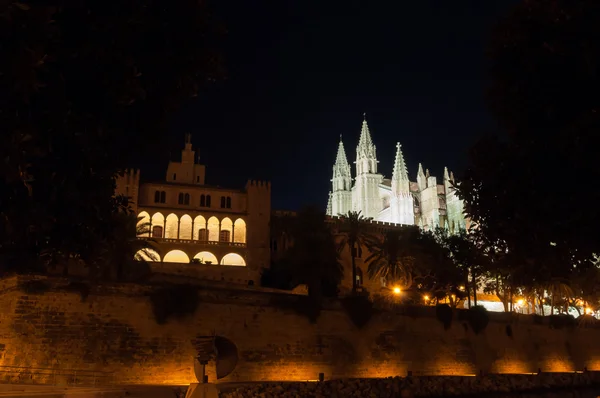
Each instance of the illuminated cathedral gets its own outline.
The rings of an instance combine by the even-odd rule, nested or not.
[[[445,167],[442,182],[438,184],[436,177],[431,175],[419,164],[416,180],[411,182],[400,143],[396,144],[395,161],[391,178],[385,178],[378,170],[378,163],[376,151],[366,119],[363,122],[358,145],[356,150],[355,177],[352,177],[352,172],[341,137],[333,170],[332,184],[327,207],[327,215],[336,216],[353,211],[360,211],[363,216],[378,221],[396,224],[417,225],[426,230],[442,227],[454,232],[467,227],[467,221],[464,216],[463,203],[455,193],[453,174]]]

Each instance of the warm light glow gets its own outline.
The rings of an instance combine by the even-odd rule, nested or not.
[[[460,286],[459,289],[460,291],[464,291],[465,289],[465,287],[464,286]]]
[[[220,225],[219,220],[215,217],[213,216],[208,219],[207,228],[208,226],[208,240],[211,241],[218,241],[219,239],[219,233]]]
[[[592,309],[588,307],[588,308],[585,309],[585,313],[588,314],[592,314],[593,312],[593,310]]]
[[[401,291],[400,287],[394,287],[393,289],[393,293],[397,295],[401,293]]]
[[[428,301],[429,300],[429,296],[427,295],[425,295],[424,298],[425,301]]]
[[[188,215],[187,214],[182,216],[179,222],[179,239],[191,240],[192,238],[192,218]]]
[[[523,299],[519,299],[517,302],[518,307],[519,306],[522,306],[524,304],[524,300]]]
[[[164,237],[166,238],[173,239],[177,239],[178,237],[178,230],[179,222],[178,217],[174,214],[172,213],[167,216],[166,221],[166,228],[164,233]]]
[[[190,262],[189,258],[186,253],[180,250],[172,250],[165,255],[163,259],[163,262],[179,263],[188,263]]]
[[[221,230],[222,236],[227,237],[227,242],[231,242],[233,226],[233,222],[227,217],[225,217],[221,222]],[[230,233],[226,234],[223,234],[223,231],[227,231]],[[220,237],[220,240],[223,241],[223,237]]]
[[[218,264],[218,260],[216,256],[212,253],[207,251],[203,251],[198,253],[194,256],[194,259],[199,259],[202,263],[207,264],[214,264],[214,265]]]
[[[246,264],[244,258],[238,254],[234,253],[229,253],[223,257],[221,261],[221,265],[240,266],[245,266]]]
[[[244,220],[238,218],[234,223],[234,238],[233,238],[235,243],[246,243],[246,224]]]

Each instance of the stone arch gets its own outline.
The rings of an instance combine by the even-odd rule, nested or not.
[[[164,232],[165,218],[162,213],[158,212],[152,216],[152,229],[151,236],[154,238],[163,238],[164,236]]]
[[[246,224],[244,220],[240,218],[239,218],[235,221],[234,226],[234,232],[233,234],[235,243],[246,243]]]
[[[213,216],[208,219],[207,227],[208,231],[208,241],[218,241],[219,237],[219,220],[215,217]]]
[[[149,213],[145,211],[141,211],[137,216],[138,220],[136,226],[136,235],[139,237],[144,236],[142,237],[146,237],[150,235],[151,231],[150,223],[151,219]]]
[[[187,214],[186,214],[181,217],[179,224],[179,239],[183,239],[190,240],[192,239],[192,217]]]
[[[185,263],[189,264],[190,261],[188,255],[184,252],[180,250],[172,250],[165,255],[163,259],[163,262],[179,263]]]
[[[139,261],[156,262],[160,262],[161,260],[159,253],[154,250],[150,248],[140,250],[134,254],[134,260]]]
[[[216,256],[212,253],[207,251],[203,251],[198,253],[194,256],[194,259],[197,259],[201,261],[201,263],[208,264],[208,263],[217,265],[218,264],[218,260]]]
[[[227,217],[225,217],[221,222],[219,241],[224,242],[231,242],[233,227],[233,223],[231,219]]]
[[[206,228],[206,224],[207,224],[206,220],[203,216],[199,215],[194,219],[193,228],[194,226],[193,236],[193,240],[197,240],[206,241],[207,239]]]
[[[167,216],[166,221],[166,227],[164,232],[164,236],[165,238],[176,239],[178,238],[178,217],[173,213],[172,213]]]
[[[222,265],[239,266],[246,266],[246,262],[242,256],[236,253],[229,253],[224,256],[221,260],[220,264]]]

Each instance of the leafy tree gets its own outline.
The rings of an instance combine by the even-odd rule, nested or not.
[[[152,239],[138,239],[137,236],[147,236],[150,231],[151,223],[142,222],[143,218],[128,211],[114,212],[109,229],[111,233],[103,239],[96,241],[96,256],[89,261],[90,266],[99,277],[110,278],[114,277],[118,280],[139,278],[148,275],[150,270],[148,261],[159,261],[155,253],[159,250],[157,242]]]
[[[341,224],[339,230],[342,239],[339,244],[339,251],[341,252],[347,247],[350,251],[352,266],[352,293],[356,295],[357,283],[357,277],[356,258],[361,250],[372,242],[374,238],[372,235],[365,231],[365,223],[371,220],[373,218],[366,218],[362,216],[360,211],[350,211],[346,214],[341,214]]]
[[[600,4],[592,0],[529,0],[521,3],[496,27],[489,49],[491,68],[490,107],[498,123],[508,134],[506,138],[485,137],[472,148],[470,165],[458,188],[460,196],[464,199],[467,213],[488,242],[505,246],[508,254],[502,254],[502,268],[497,268],[498,286],[504,277],[511,295],[518,286],[545,288],[557,280],[567,280],[576,267],[586,269],[592,266],[592,255],[600,249],[600,239],[594,228],[600,221],[600,208],[582,205],[582,197],[587,204],[600,201],[600,190],[582,188],[600,178],[600,167],[595,160],[595,143],[600,124],[598,89],[600,85],[599,71],[600,61],[600,27],[596,22],[600,16]],[[497,259],[491,263],[492,268],[500,266]],[[495,250],[491,245],[486,250]]]
[[[301,284],[307,284],[309,295],[314,302],[320,303],[324,296],[337,295],[337,288],[343,277],[343,271],[332,231],[325,221],[325,214],[315,207],[310,206],[299,211],[289,228],[293,239],[293,243],[276,266],[287,271],[290,277],[291,287]]]
[[[219,32],[202,1],[192,0],[164,3],[141,0],[126,2],[104,2],[60,0],[41,3],[4,2],[0,7],[0,121],[4,133],[0,136],[1,175],[0,182],[0,246],[2,266],[31,267],[38,269],[46,264],[38,262],[37,258],[51,258],[60,261],[75,258],[88,259],[92,254],[91,240],[110,223],[114,213],[122,206],[113,196],[115,175],[136,161],[135,155],[143,157],[149,144],[159,147],[167,116],[185,100],[196,95],[205,84],[221,75],[219,57],[215,49]]]

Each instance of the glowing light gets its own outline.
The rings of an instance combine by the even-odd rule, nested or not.
[[[465,289],[465,287],[464,286],[460,286],[459,289],[460,291],[464,291]]]
[[[517,302],[517,305],[522,306],[524,304],[524,300],[523,299],[519,299]]]
[[[400,287],[394,287],[393,289],[393,293],[397,295],[398,295],[402,292],[401,291]]]
[[[425,295],[424,298],[425,301],[428,301],[429,300],[429,296],[427,295]]]
[[[585,308],[585,313],[588,314],[592,314],[592,312],[593,312],[591,308],[587,307],[589,308]]]

